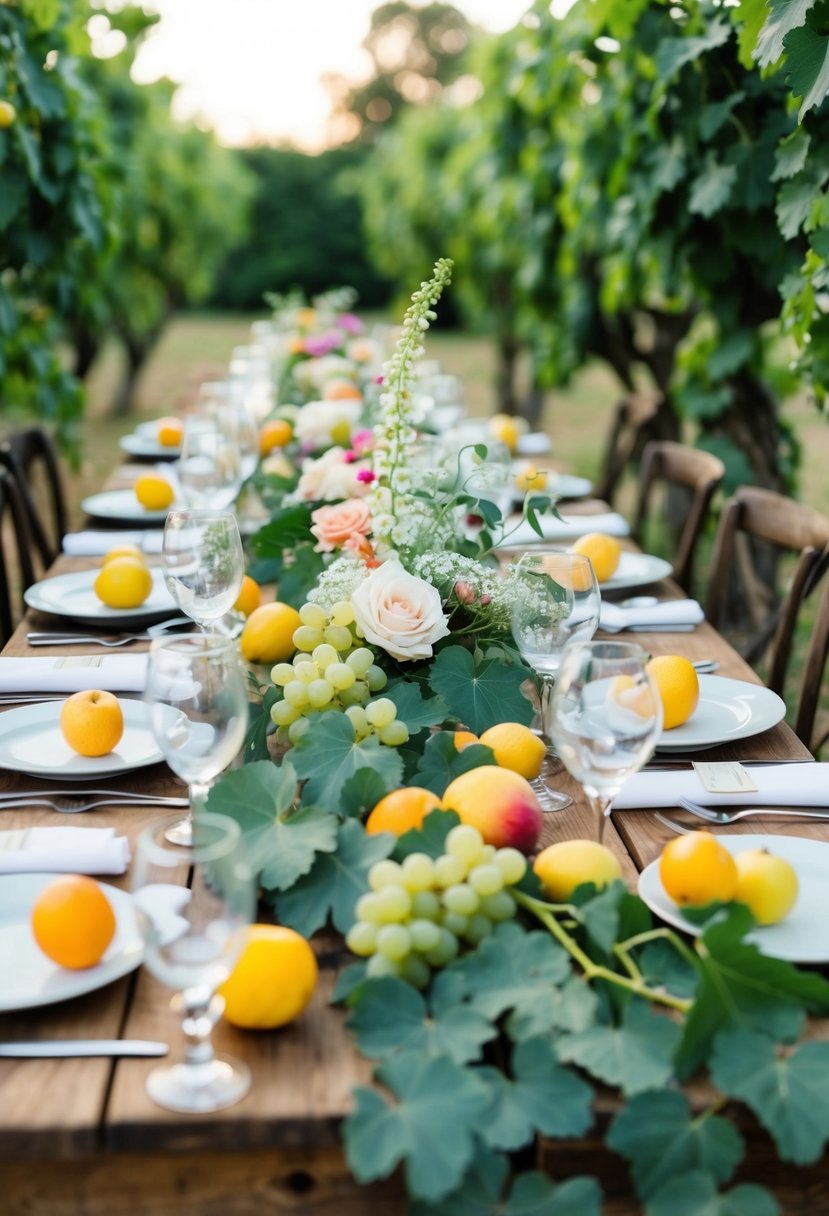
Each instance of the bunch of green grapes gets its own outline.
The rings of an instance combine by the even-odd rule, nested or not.
[[[492,933],[495,924],[515,916],[516,903],[508,888],[521,881],[527,871],[527,859],[515,848],[499,848],[485,844],[478,829],[461,823],[447,834],[444,854],[436,859],[422,853],[411,853],[400,863],[385,859],[374,864],[369,873],[370,891],[359,899],[355,908],[357,920],[345,937],[351,952],[368,959],[367,972],[371,977],[397,975],[419,988],[427,986],[432,970],[446,965],[458,955],[463,944],[475,946]]]
[[[293,640],[298,652],[291,662],[276,663],[270,675],[281,696],[272,706],[271,717],[291,744],[297,744],[310,727],[309,718],[316,714],[336,710],[344,712],[351,722],[357,742],[375,732],[382,744],[399,747],[409,739],[406,724],[397,718],[397,709],[392,699],[372,696],[386,687],[387,675],[375,662],[374,652],[358,640],[353,609],[348,601],[333,605],[329,615],[319,604],[307,603],[298,611],[302,624],[294,631]]]

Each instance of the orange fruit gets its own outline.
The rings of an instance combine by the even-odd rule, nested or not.
[[[183,424],[177,417],[164,417],[158,421],[157,425],[156,436],[158,443],[163,446],[175,447],[180,446],[183,436]]]
[[[592,583],[592,574],[586,563],[578,562],[574,563],[568,560],[570,555],[563,553],[548,553],[543,558],[543,568],[545,573],[556,583],[561,587],[568,588],[576,592],[585,592],[591,589]]]
[[[300,934],[289,928],[274,925],[256,924],[248,928],[245,946],[231,974],[217,991],[224,1000],[224,1017],[235,1026],[245,1029],[272,1029],[292,1021],[302,1013],[312,999],[318,981],[318,965],[313,949]]]
[[[711,833],[703,830],[679,836],[669,842],[660,857],[659,874],[663,887],[671,899],[679,905],[703,905],[715,900],[727,901],[733,899],[737,888],[738,872],[734,857]]]
[[[42,951],[54,962],[65,968],[81,969],[93,966],[100,961],[115,934],[116,922],[112,908],[101,886],[92,878],[76,875],[64,875],[56,879],[43,888],[34,903],[31,914],[31,927],[35,940]]]
[[[528,779],[533,779],[539,775],[546,751],[544,742],[527,727],[521,724],[508,722],[497,724],[482,733],[479,741],[493,750],[496,762],[500,767],[509,769]]]
[[[293,634],[302,623],[299,613],[292,606],[277,601],[256,607],[248,617],[239,640],[242,656],[249,663],[275,663],[288,660],[294,655],[296,648],[293,641]]]
[[[145,562],[130,556],[118,556],[107,562],[99,572],[93,583],[93,589],[100,600],[109,607],[117,609],[130,609],[140,606],[147,598],[152,590],[153,582],[152,576]]]
[[[610,579],[617,569],[621,554],[621,546],[615,538],[594,531],[580,538],[571,547],[571,552],[585,555],[589,558],[593,566],[597,581],[601,583]]]
[[[693,714],[697,706],[699,698],[699,682],[697,673],[692,664],[686,657],[675,655],[664,655],[651,659],[645,667],[656,684],[663,706],[663,729],[668,730],[685,723]]]
[[[134,485],[134,492],[140,504],[147,510],[156,511],[164,510],[170,506],[174,499],[174,491],[172,485],[164,478],[154,474],[144,474],[137,479]]]
[[[245,575],[239,595],[233,606],[234,610],[247,617],[261,605],[261,589],[258,583],[249,575]]]
[[[412,786],[398,789],[388,794],[377,803],[366,820],[365,826],[367,834],[377,834],[381,832],[390,832],[399,837],[410,830],[420,828],[427,814],[441,805],[440,797],[431,791],[421,787]]]
[[[615,855],[605,846],[594,841],[584,840],[567,840],[549,846],[536,857],[533,868],[549,898],[555,902],[567,902],[575,888],[584,883],[593,882],[599,890],[621,876],[621,866]]]
[[[362,400],[363,395],[359,388],[351,381],[343,379],[336,379],[328,382],[325,387],[323,393],[323,399],[328,401],[341,400]]]
[[[658,703],[649,686],[642,681],[638,682],[630,675],[619,675],[612,680],[607,694],[608,700],[613,702],[624,710],[629,710],[643,718],[651,718],[656,712]]]
[[[260,430],[259,436],[260,456],[266,456],[276,447],[283,447],[289,443],[294,435],[290,423],[283,419],[274,419],[265,423]]]
[[[486,843],[498,847],[515,847],[527,855],[535,849],[543,824],[543,815],[537,797],[526,779],[507,768],[488,765],[470,770],[454,779],[445,790],[441,804],[442,808],[456,811],[462,822],[477,828]]]
[[[490,433],[494,439],[506,445],[510,452],[514,452],[519,438],[528,428],[525,420],[507,414],[496,414],[489,420],[488,427]]]
[[[137,546],[129,544],[115,546],[106,553],[102,560],[102,565],[105,565],[116,558],[121,557],[129,557],[139,561],[143,564],[147,565],[146,558],[141,549]]]
[[[123,734],[124,727],[123,712],[119,701],[111,692],[99,690],[84,690],[67,697],[61,708],[60,727],[64,738],[71,748],[81,755],[91,757],[107,755],[116,747]]]
[[[467,730],[456,730],[453,734],[453,740],[457,751],[460,751],[468,745],[479,742],[478,736]]]

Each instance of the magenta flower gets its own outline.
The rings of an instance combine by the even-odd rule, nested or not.
[[[353,433],[351,440],[354,451],[358,455],[363,455],[374,447],[374,432],[369,428],[363,428]]]
[[[358,316],[354,314],[346,313],[337,317],[336,323],[340,329],[350,334],[355,335],[361,334],[364,329],[363,323]]]
[[[341,334],[335,330],[330,330],[325,333],[315,336],[310,336],[305,339],[305,352],[312,358],[322,357],[330,353],[341,345]]]
[[[371,484],[376,478],[375,473],[369,469],[360,469],[356,476],[358,482],[365,484]]]

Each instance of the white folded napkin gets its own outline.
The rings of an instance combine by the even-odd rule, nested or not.
[[[113,548],[122,545],[135,545],[147,554],[157,554],[161,552],[163,534],[159,529],[120,531],[87,530],[66,534],[63,539],[63,552],[69,556],[103,556]]]
[[[613,802],[613,809],[643,809],[676,807],[680,797],[687,797],[703,805],[714,807],[747,806],[806,806],[829,807],[829,763],[806,762],[802,764],[787,764],[746,767],[757,788],[757,792],[723,793],[709,793],[694,770],[640,772],[629,778]]]
[[[532,455],[548,453],[552,447],[550,438],[545,432],[530,432],[518,437],[515,448],[518,455]]]
[[[542,539],[525,520],[513,532],[511,529],[517,521],[517,517],[505,520],[503,531],[510,533],[502,540],[496,540],[496,544],[502,543],[512,547],[529,546],[547,541],[552,542],[573,540],[592,532],[597,532],[612,536],[623,537],[629,535],[630,528],[626,520],[616,511],[590,514],[575,514],[558,519],[553,516],[538,516],[543,535]]]
[[[37,827],[20,830],[0,831],[0,874],[51,872],[60,872],[94,874],[124,874],[131,858],[129,844],[127,837],[117,835],[114,828],[71,827]]]
[[[663,600],[652,606],[623,608],[619,605],[603,600],[601,605],[600,628],[612,632],[628,629],[638,629],[645,630],[652,628],[657,630],[684,629],[695,626],[704,620],[704,613],[700,604],[694,599]]]
[[[0,657],[0,694],[39,692],[73,693],[81,690],[96,689],[114,692],[143,692],[146,682],[148,658],[147,654],[117,655],[108,654],[58,657]]]

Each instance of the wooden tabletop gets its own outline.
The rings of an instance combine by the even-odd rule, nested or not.
[[[212,1115],[189,1116],[164,1112],[147,1099],[143,1085],[152,1062],[139,1060],[0,1061],[0,1208],[4,1213],[131,1214],[138,1211],[246,1216],[247,1212],[398,1213],[404,1211],[399,1180],[361,1189],[350,1180],[338,1144],[338,1126],[351,1104],[351,1087],[368,1079],[369,1067],[355,1052],[341,1012],[327,1003],[344,952],[332,938],[318,945],[322,979],[310,1009],[293,1025],[277,1032],[243,1033],[220,1021],[214,1034],[216,1048],[246,1059],[254,1078],[251,1092],[235,1108]],[[56,1005],[0,1016],[0,1039],[93,1037],[162,1039],[170,1043],[174,1055],[183,1048],[177,1018],[170,1008],[170,993],[143,968],[92,994]],[[645,811],[614,813],[604,839],[622,861],[625,877],[633,888],[638,874],[659,852],[671,833]],[[718,659],[722,675],[757,682],[756,675],[708,624],[689,633],[632,635],[647,651]],[[760,735],[706,752],[706,759],[809,759],[809,753],[783,722]],[[546,818],[542,842],[595,835],[595,822],[578,785],[562,770],[549,773],[551,782],[573,795],[573,805]],[[163,813],[152,807],[103,809],[71,821],[90,826],[115,826],[134,841],[143,827]],[[123,787],[159,795],[182,792],[182,786],[162,763],[118,778]],[[826,839],[828,825],[757,818],[746,830]],[[3,653],[18,656],[58,652],[28,647],[26,630],[55,628],[59,621],[30,613]],[[55,812],[35,808],[2,811],[3,827],[15,828],[58,822]],[[40,790],[46,783],[0,770],[0,788]],[[60,557],[51,575],[97,566],[96,560]],[[146,647],[138,642],[115,653],[137,653]],[[130,876],[110,881],[126,889]],[[59,653],[89,653],[87,647]],[[667,583],[657,590],[676,593]],[[637,1211],[620,1206],[605,1211]]]

